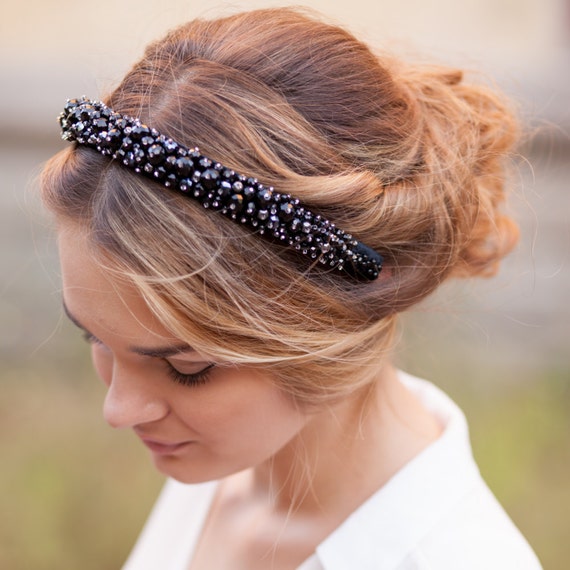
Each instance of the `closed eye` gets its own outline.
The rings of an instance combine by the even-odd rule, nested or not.
[[[187,386],[195,386],[205,384],[209,379],[210,374],[212,370],[216,365],[212,363],[206,366],[200,371],[193,373],[183,373],[176,369],[171,363],[166,360],[164,360],[167,366],[167,370],[170,377],[177,383]]]
[[[84,340],[90,344],[103,344],[99,339],[89,332],[85,330],[82,331],[82,336]]]

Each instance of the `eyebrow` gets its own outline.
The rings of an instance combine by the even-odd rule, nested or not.
[[[185,352],[190,352],[194,350],[191,346],[185,343],[175,345],[162,347],[144,347],[130,346],[129,351],[142,356],[146,356],[156,358],[166,358]],[[69,320],[77,327],[94,339],[98,340],[96,336],[91,333],[88,329],[81,324],[78,320],[70,311],[66,304],[64,299],[62,299],[62,304],[64,312]]]

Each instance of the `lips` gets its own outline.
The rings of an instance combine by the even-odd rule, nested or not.
[[[174,454],[179,451],[190,445],[193,442],[189,441],[175,443],[161,442],[159,441],[141,437],[141,441],[154,453],[160,455],[167,455]]]

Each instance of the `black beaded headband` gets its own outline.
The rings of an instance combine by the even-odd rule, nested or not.
[[[378,277],[383,261],[382,256],[319,215],[313,213],[288,194],[281,194],[251,178],[242,175],[202,155],[198,148],[190,149],[146,126],[138,119],[116,113],[101,102],[83,98],[69,100],[59,118],[63,139],[93,148],[102,154],[121,161],[124,166],[195,199],[205,207],[218,211],[235,221],[287,245],[333,269],[338,269],[357,279],[373,280]]]

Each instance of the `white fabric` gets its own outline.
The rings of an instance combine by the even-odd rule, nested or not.
[[[316,552],[296,570],[540,570],[540,563],[526,541],[498,503],[482,479],[472,456],[465,417],[459,408],[441,391],[430,383],[400,372],[400,379],[446,427],[441,437],[412,460],[385,485],[346,519],[337,529],[316,548]],[[218,483],[212,482],[197,485],[185,485],[168,480],[123,570],[187,570]]]

